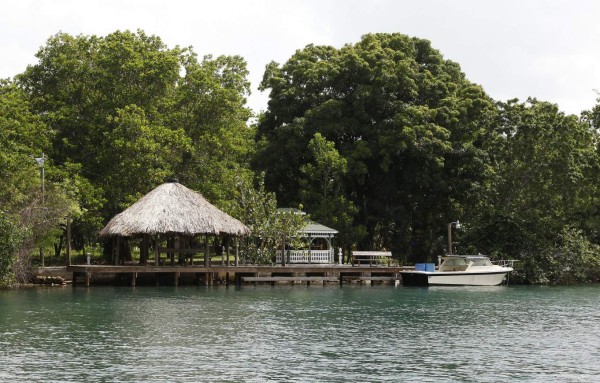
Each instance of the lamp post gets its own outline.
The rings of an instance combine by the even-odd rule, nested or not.
[[[452,222],[448,224],[447,228],[448,232],[448,254],[451,255],[453,254],[452,247],[452,227],[453,225],[456,229],[460,229],[461,227],[461,225],[459,221],[457,220],[456,222]]]
[[[33,158],[41,169],[42,193],[42,203],[46,202],[45,201],[45,170],[44,166],[46,158],[44,153],[42,153],[42,157],[37,158]]]

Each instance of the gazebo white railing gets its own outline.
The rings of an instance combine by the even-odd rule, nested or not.
[[[308,249],[303,250],[297,249],[290,249],[285,246],[285,258],[282,260],[282,250],[276,251],[276,263],[281,264],[307,263],[320,264],[330,264],[334,263],[334,251],[332,241],[338,231],[313,221],[308,221],[305,227],[297,232],[299,236],[306,239]],[[297,209],[278,209],[281,211],[304,215],[307,214],[302,211]]]
[[[327,264],[334,263],[334,249],[329,249],[327,250],[287,250],[285,255],[286,257],[286,263],[304,263]],[[281,264],[281,250],[278,250],[276,256],[276,262]]]

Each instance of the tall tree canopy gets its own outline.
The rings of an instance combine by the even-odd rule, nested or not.
[[[0,85],[0,243],[0,283],[10,281],[15,275],[18,281],[26,281],[28,269],[28,258],[34,248],[42,245],[46,241],[51,241],[59,224],[63,222],[67,213],[76,210],[76,203],[70,200],[65,189],[49,181],[42,189],[40,167],[34,159],[42,159],[42,153],[49,150],[52,133],[37,114],[32,112],[27,94],[10,82],[1,80]],[[19,271],[15,274],[11,272],[14,266]]]
[[[61,171],[54,176],[80,180],[78,195],[85,213],[75,224],[75,232],[91,235],[108,219],[168,177],[178,177],[189,186],[204,193],[210,199],[219,204],[228,200],[226,184],[234,185],[234,174],[248,173],[248,156],[252,149],[251,132],[246,123],[250,115],[245,103],[249,88],[245,61],[238,56],[213,58],[209,55],[200,61],[191,48],[169,48],[156,36],[148,35],[143,32],[118,31],[104,37],[60,34],[51,37],[37,55],[39,61],[18,77],[19,84],[30,96],[34,110],[54,133],[49,154],[51,160]]]
[[[245,104],[250,88],[245,60],[239,56],[197,57],[192,48],[167,47],[159,37],[140,32],[118,31],[103,37],[57,33],[37,53],[38,61],[13,81],[0,81],[0,281],[15,267],[26,266],[33,250],[54,242],[59,253],[65,215],[73,216],[74,247],[81,249],[108,219],[167,178],[175,177],[253,227],[262,240],[253,242],[252,260],[268,262],[282,230],[295,231],[296,225],[276,214],[277,206],[302,206],[314,219],[339,230],[338,243],[346,247],[389,249],[405,264],[436,258],[446,250],[446,224],[461,219],[464,229],[455,233],[457,251],[482,251],[498,257],[521,259],[516,277],[529,282],[572,283],[600,279],[600,209],[598,182],[600,175],[600,104],[578,117],[562,113],[556,105],[536,100],[493,102],[479,86],[468,81],[456,63],[445,59],[428,41],[399,34],[369,34],[341,48],[310,45],[296,52],[285,64],[269,63],[260,88],[270,91],[269,107],[254,127],[247,124],[251,115]],[[45,152],[46,189],[42,197],[38,166],[33,159]]]
[[[270,90],[269,108],[258,124],[257,138],[260,142],[255,164],[266,172],[266,184],[284,203],[293,204],[302,200],[304,190],[302,169],[307,169],[314,157],[308,145],[317,133],[332,143],[348,166],[340,186],[355,209],[354,226],[366,228],[358,246],[365,248],[382,247],[390,248],[413,259],[426,257],[443,250],[444,242],[441,237],[446,223],[462,213],[467,203],[477,200],[488,166],[482,147],[496,110],[493,104],[480,87],[467,81],[458,64],[445,59],[428,41],[399,34],[367,34],[359,42],[339,48],[310,45],[298,51],[283,65],[272,63],[268,66],[261,87]]]
[[[480,206],[471,216],[472,225],[465,235],[465,242],[471,244],[471,249],[516,258],[523,261],[524,279],[533,282],[547,282],[558,283],[565,280],[580,282],[598,277],[600,257],[592,242],[598,243],[598,172],[599,158],[597,152],[598,134],[586,121],[572,115],[565,115],[553,104],[531,99],[524,103],[513,100],[498,103],[498,120],[494,125],[495,139],[487,149],[493,166]]]

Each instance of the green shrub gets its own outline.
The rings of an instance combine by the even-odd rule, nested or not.
[[[600,278],[600,247],[587,239],[581,231],[570,228],[565,228],[558,234],[554,244],[538,250],[523,259],[526,278],[530,283],[539,284],[555,284],[566,285],[591,282],[597,282]]]
[[[19,229],[10,216],[1,211],[0,212],[0,284],[10,284],[14,279],[12,268],[17,256],[18,251],[22,241],[22,236]]]

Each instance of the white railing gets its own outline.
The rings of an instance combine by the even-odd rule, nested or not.
[[[290,250],[286,252],[286,263],[313,263],[328,264],[334,262],[334,250],[311,250],[309,253],[309,250]],[[281,263],[281,251],[277,251],[276,259],[276,263]]]

